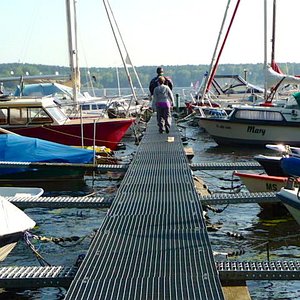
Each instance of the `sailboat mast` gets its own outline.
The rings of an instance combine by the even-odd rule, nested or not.
[[[276,23],[276,0],[273,0],[273,16],[272,33],[272,44],[271,61],[272,66],[275,62],[275,39],[276,27],[275,29]]]
[[[224,14],[222,23],[221,28],[219,32],[218,38],[216,44],[209,69],[208,73],[205,78],[203,89],[201,95],[201,100],[203,99],[207,91],[208,87],[208,82],[211,76],[214,63],[216,57],[217,51],[223,30],[224,26],[226,20],[229,7],[231,0],[228,0],[228,1],[225,12]],[[202,85],[203,84],[199,85],[202,86]],[[199,96],[199,93],[198,94]]]
[[[119,76],[118,67],[116,67],[116,74],[117,78],[118,90],[118,96],[121,96],[121,94],[120,81]]]
[[[267,95],[267,29],[268,31],[267,24],[267,0],[264,0],[264,98],[266,102],[268,98]]]
[[[209,79],[205,93],[209,89],[212,81],[216,73],[220,58],[227,40],[230,30],[237,12],[240,2],[240,0],[238,0],[236,4],[235,8],[226,33],[222,44],[215,64]]]
[[[77,101],[77,94],[80,88],[80,76],[78,60],[77,41],[77,36],[76,13],[76,0],[66,0],[66,7],[67,27],[68,39],[69,59],[69,63],[71,71],[71,76],[73,92],[73,99],[76,103]]]

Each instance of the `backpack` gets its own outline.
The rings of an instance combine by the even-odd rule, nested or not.
[[[153,92],[156,86],[157,87],[159,85],[158,80],[159,76],[157,76],[151,80],[149,87],[150,94],[153,95]],[[173,87],[173,83],[172,80],[168,77],[164,76],[165,80],[165,85],[169,86],[169,87],[172,91]]]

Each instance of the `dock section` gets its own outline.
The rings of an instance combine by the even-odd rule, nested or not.
[[[191,170],[181,142],[181,137],[177,128],[173,125],[169,134],[159,134],[154,116],[148,124],[147,129],[135,156],[124,177],[111,207],[92,243],[86,257],[72,282],[65,299],[197,299],[224,299],[221,285],[215,264],[208,236],[204,222],[201,204],[195,188]]]

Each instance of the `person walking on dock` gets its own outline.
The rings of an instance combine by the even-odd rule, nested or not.
[[[162,76],[165,78],[165,83],[172,91],[173,87],[173,83],[171,79],[169,77],[165,76],[164,75],[164,71],[162,67],[158,67],[156,71],[157,72],[157,76],[154,77],[150,82],[149,86],[150,96],[153,96],[154,89],[159,85],[158,80],[159,77]]]
[[[155,87],[153,93],[152,108],[157,114],[157,124],[159,128],[159,132],[163,134],[164,130],[168,133],[169,133],[169,129],[171,125],[171,109],[174,105],[174,96],[171,90],[167,84],[166,86],[166,81],[164,76],[159,76],[158,80],[159,86]]]

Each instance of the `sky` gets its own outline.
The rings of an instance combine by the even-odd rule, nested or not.
[[[173,65],[188,65],[211,64],[228,1],[222,0],[108,0],[115,18],[131,61],[134,66]],[[0,6],[2,14],[0,19],[1,29],[0,63],[26,63],[68,66],[67,30],[65,0],[2,0]],[[104,7],[103,0],[77,0],[77,15],[79,63],[81,67],[114,67],[122,65],[121,57]],[[220,60],[220,64],[263,63],[264,59],[264,0],[241,0],[239,7]],[[300,41],[298,31],[298,22],[300,7],[300,0],[277,0],[276,44],[275,57],[277,62],[300,62]],[[270,60],[271,20],[273,0],[267,0],[268,6],[268,60]],[[228,15],[220,40],[221,45],[237,0],[231,0],[228,11]],[[125,51],[121,49],[123,56]]]

